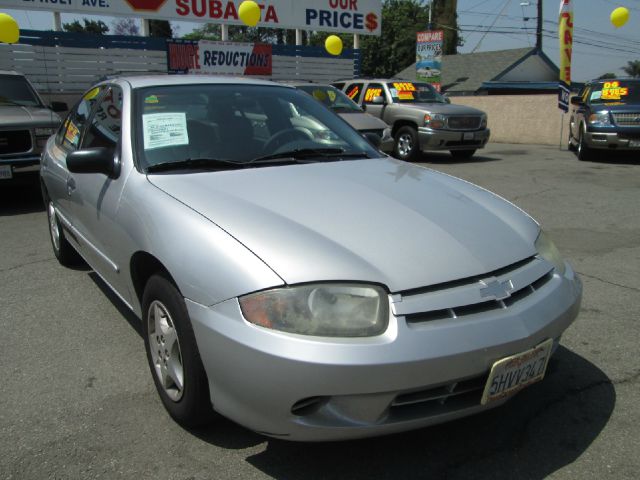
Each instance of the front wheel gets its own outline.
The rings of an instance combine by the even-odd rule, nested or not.
[[[580,130],[577,149],[577,156],[579,160],[583,161],[587,161],[593,159],[593,152],[591,148],[587,145],[584,134],[583,130]]]
[[[420,150],[418,136],[416,129],[410,126],[404,126],[399,128],[395,136],[394,155],[396,158],[410,162],[418,160],[420,154]]]
[[[47,217],[48,221],[50,238],[54,255],[60,264],[67,267],[72,267],[81,264],[82,260],[80,256],[71,244],[67,241],[61,224],[55,210],[53,202],[45,196],[45,204],[47,211]]]
[[[477,149],[470,149],[468,150],[454,150],[450,151],[450,153],[454,159],[468,159],[472,157],[475,153]]]
[[[199,354],[194,334],[183,297],[172,282],[165,275],[157,274],[149,278],[143,294],[143,333],[148,362],[157,391],[165,408],[173,419],[185,427],[192,427],[207,424],[213,416],[207,378]]]

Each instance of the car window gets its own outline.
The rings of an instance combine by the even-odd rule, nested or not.
[[[25,77],[18,75],[0,75],[0,106],[9,106],[13,105],[26,106],[42,106],[41,102],[28,82]]]
[[[346,88],[345,93],[349,99],[350,98],[353,102],[359,103],[360,98],[362,91],[362,84],[351,84]]]
[[[406,81],[396,81],[387,83],[392,99],[393,103],[447,103],[445,97],[436,91],[434,87],[427,83],[422,83]]]
[[[345,84],[345,82],[335,82],[331,84],[336,88],[342,90],[344,88]]]
[[[120,137],[121,127],[122,97],[122,90],[116,86],[112,86],[102,97],[97,106],[95,112],[82,140],[82,148],[105,147],[115,149]]]
[[[384,97],[384,88],[382,84],[377,83],[369,84],[365,92],[363,103],[372,103],[374,97],[380,96]]]
[[[134,91],[134,121],[137,164],[144,168],[163,163],[206,158],[243,163],[262,157],[292,150],[320,150],[332,149],[341,152],[365,152],[361,158],[378,156],[365,139],[307,93],[288,87],[227,84],[199,84],[147,87]],[[194,115],[187,103],[196,95],[208,111],[205,117]]]
[[[362,112],[362,109],[354,102],[346,96],[343,92],[332,86],[324,85],[318,85],[308,84],[296,87],[306,92],[329,108],[339,113],[353,111]]]
[[[58,144],[68,150],[74,150],[78,148],[84,127],[87,122],[92,109],[94,105],[101,93],[104,87],[95,87],[87,92],[76,106],[70,113],[63,124],[57,137]]]

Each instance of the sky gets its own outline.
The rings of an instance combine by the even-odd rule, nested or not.
[[[574,10],[574,40],[572,70],[572,80],[579,82],[590,80],[608,72],[623,75],[621,68],[629,61],[640,60],[640,0],[573,0]],[[474,51],[488,51],[535,46],[537,0],[524,1],[518,0],[458,0],[458,21],[465,44],[458,49],[459,53],[468,53]],[[543,0],[543,51],[558,65],[559,51],[557,35],[557,24],[560,0]],[[48,12],[25,11],[0,9],[14,17],[22,29],[49,30],[53,28],[53,15]],[[624,6],[630,10],[630,18],[627,24],[617,29],[610,23],[609,15],[617,6]],[[178,29],[178,36],[188,33],[202,24],[187,22],[172,22]],[[62,14],[62,22],[67,23],[88,16],[82,15]],[[97,20],[103,20],[110,28],[116,19],[112,17],[88,17]]]

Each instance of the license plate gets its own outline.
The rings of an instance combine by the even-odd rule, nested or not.
[[[629,147],[640,147],[640,140],[630,140],[629,143]]]
[[[12,173],[12,169],[10,165],[1,165],[0,168],[0,180],[3,179],[10,179],[13,177]]]
[[[473,140],[474,138],[474,133],[472,132],[468,132],[470,133],[464,133],[463,136],[463,140]]]
[[[549,339],[530,350],[496,361],[493,365],[482,396],[481,403],[483,405],[505,398],[514,394],[524,388],[543,379],[552,350],[553,340]]]

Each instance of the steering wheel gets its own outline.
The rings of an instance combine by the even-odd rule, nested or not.
[[[310,133],[294,128],[287,128],[289,129],[282,130],[276,133],[268,139],[263,148],[264,153],[272,153],[278,148],[286,143],[297,139],[304,140],[312,140],[313,138]]]

